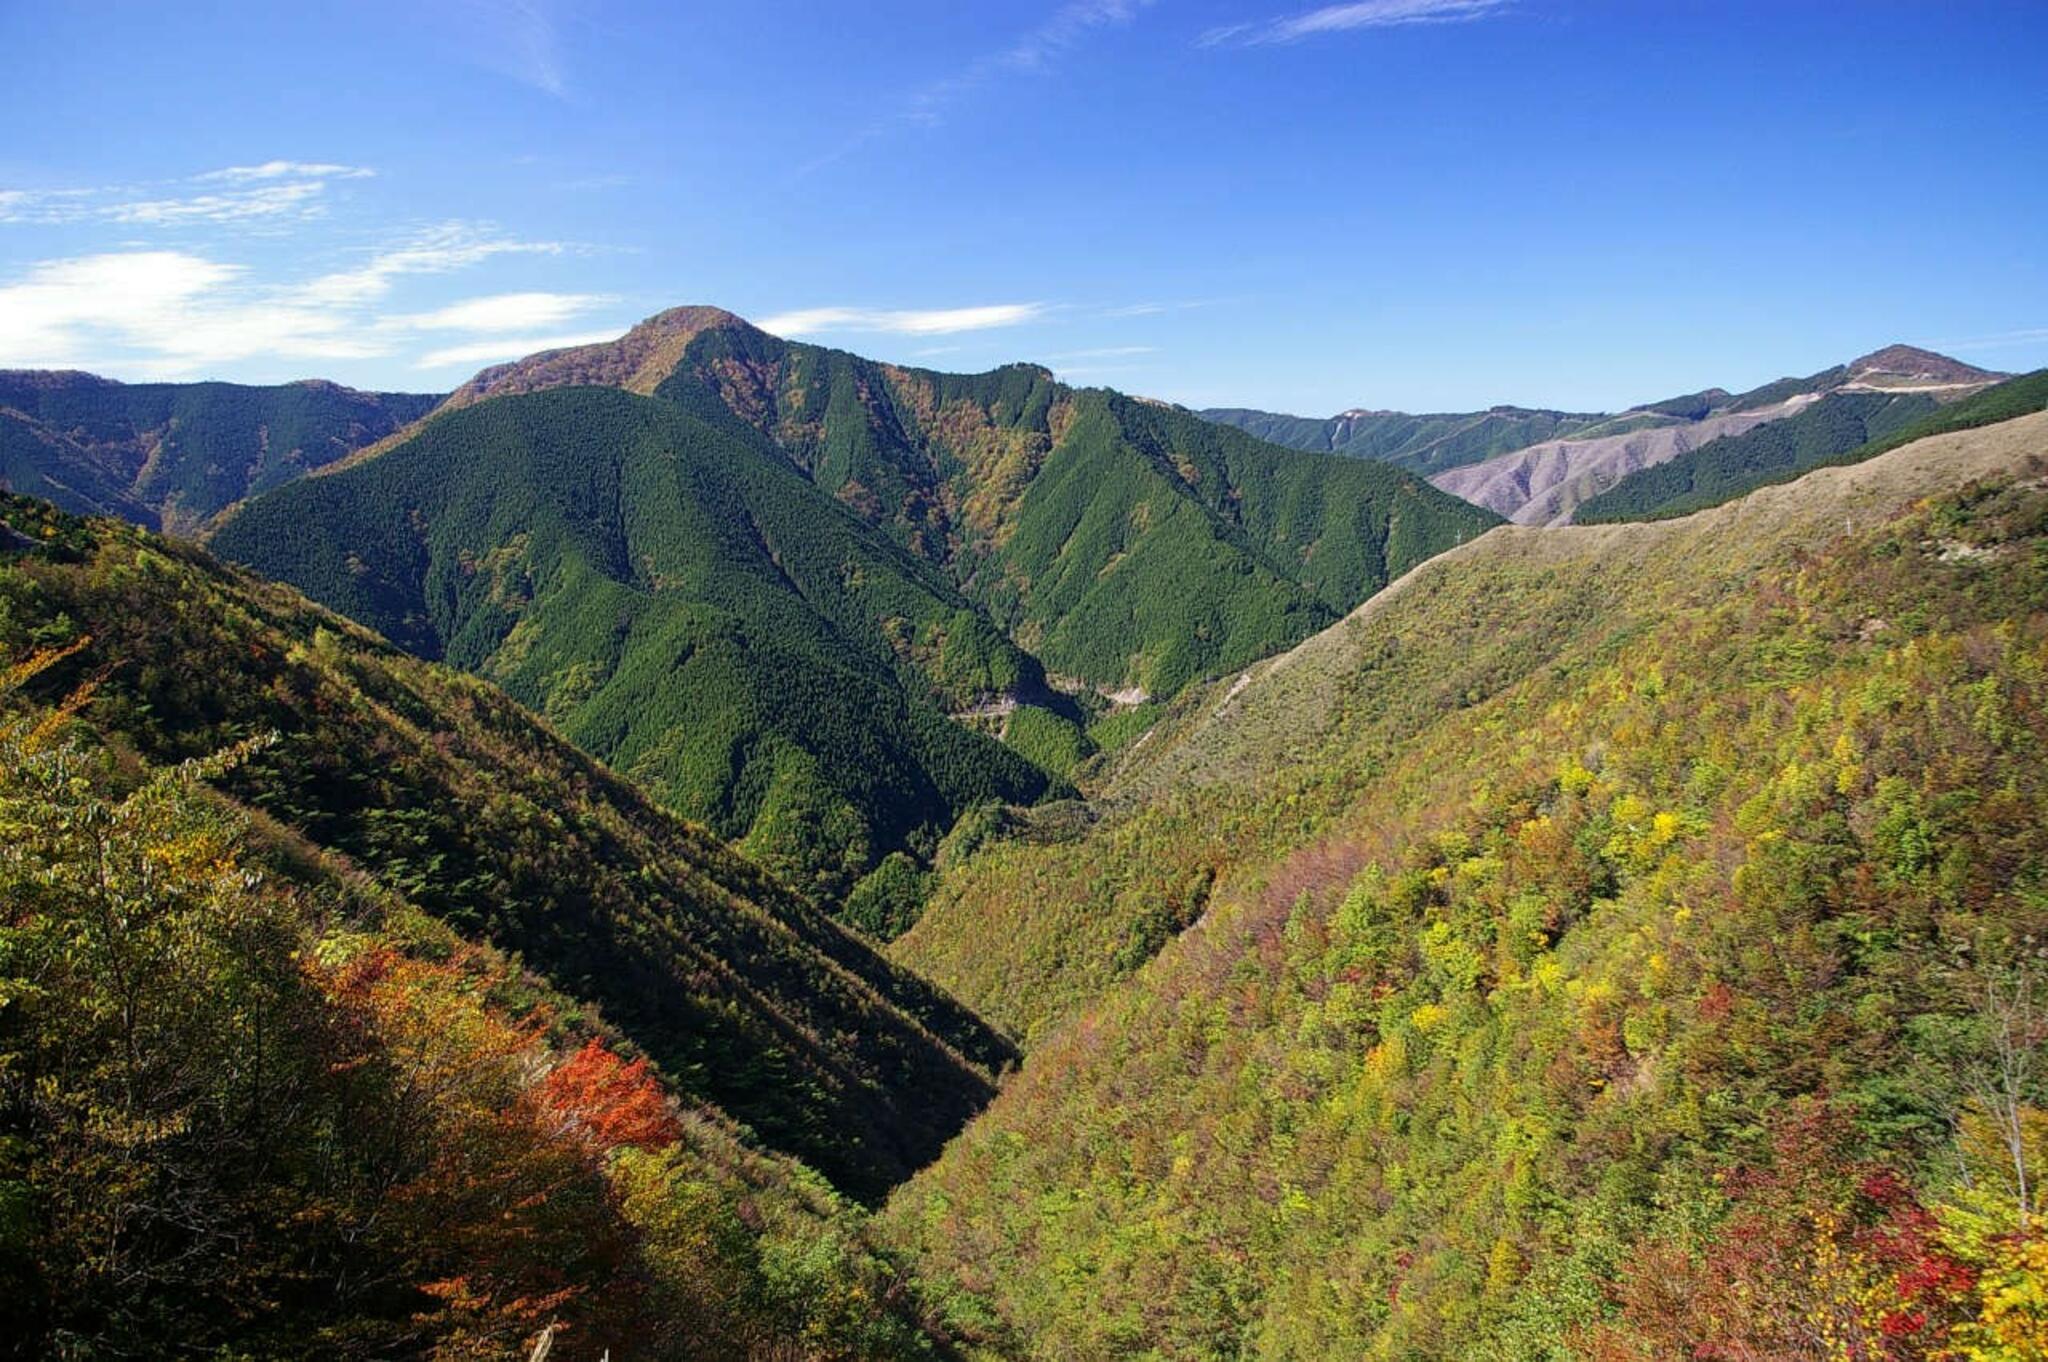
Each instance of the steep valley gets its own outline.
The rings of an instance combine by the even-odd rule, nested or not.
[[[0,1236],[0,1278],[43,1330],[289,1354],[526,1355],[542,1333],[569,1355],[894,1358],[1795,1356],[1817,1314],[1851,1340],[1961,1346],[2027,1274],[2036,1105],[1974,1077],[2038,1033],[2036,942],[2048,928],[2048,419],[2034,375],[1937,407],[1828,466],[1678,518],[1577,526],[1499,524],[1380,464],[1289,452],[1113,392],[1062,389],[1026,365],[968,378],[875,369],[695,310],[617,348],[513,365],[439,412],[225,516],[211,547],[305,585],[325,607],[181,541],[12,495],[0,502],[0,809],[12,916],[0,941],[0,1203],[39,1207]],[[1900,392],[1836,392],[1806,402],[1879,410]]]

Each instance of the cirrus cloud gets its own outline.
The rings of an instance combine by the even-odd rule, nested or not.
[[[1510,0],[1353,0],[1349,3],[1331,4],[1291,16],[1225,25],[1207,30],[1198,41],[1199,47],[1288,44],[1319,35],[1365,29],[1473,21],[1503,12]]]
[[[386,313],[381,305],[407,276],[447,273],[502,255],[559,253],[561,243],[518,241],[481,224],[447,223],[376,253],[361,265],[299,282],[264,281],[246,266],[179,249],[130,249],[41,261],[0,286],[0,367],[89,367],[149,379],[187,378],[250,362],[363,360],[403,355],[422,331],[469,332],[475,339],[433,350],[419,363],[454,364],[472,353],[498,357],[582,339],[546,336],[535,341],[525,328],[555,326],[611,300],[603,295],[526,291],[483,295],[425,310]]]
[[[311,219],[325,212],[328,185],[331,181],[369,178],[375,173],[367,168],[328,163],[274,160],[258,164],[231,166],[175,180],[158,181],[143,185],[0,190],[0,224],[65,225],[96,222],[155,227],[242,224]]]
[[[938,335],[1013,326],[1040,320],[1048,310],[1044,303],[1031,302],[983,305],[942,309],[868,309],[848,307],[817,307],[790,311],[762,319],[758,324],[762,330],[782,336],[856,332],[879,332],[910,335]]]
[[[967,62],[965,66],[908,93],[892,113],[861,128],[837,146],[795,170],[798,180],[848,155],[896,128],[939,124],[949,107],[983,88],[1017,76],[1043,74],[1062,56],[1096,30],[1128,24],[1154,0],[1069,0],[1033,28],[1012,37],[1009,42]]]
[[[223,181],[239,183],[287,178],[306,179],[342,178],[349,179],[372,177],[376,172],[368,168],[330,163],[319,163],[275,159],[259,164],[227,167],[195,176],[198,181]]]
[[[334,306],[368,303],[388,295],[397,279],[405,276],[442,274],[477,264],[496,256],[514,254],[560,255],[565,249],[563,243],[522,241],[464,222],[449,222],[427,230],[405,245],[377,252],[362,266],[320,276],[304,286],[303,293],[311,300]]]
[[[429,312],[401,315],[388,319],[385,324],[396,328],[415,330],[454,330],[478,332],[508,332],[555,325],[604,303],[615,301],[608,295],[530,291],[484,296],[459,302]]]

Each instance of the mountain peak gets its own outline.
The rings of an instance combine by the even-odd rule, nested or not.
[[[683,333],[693,336],[707,330],[751,326],[743,317],[716,306],[686,304],[666,309],[645,319],[634,327],[627,335],[646,334],[652,336],[664,336]]]
[[[726,329],[753,329],[745,320],[723,309],[704,305],[686,305],[668,309],[645,319],[615,340],[540,353],[483,370],[448,398],[448,409],[467,406],[491,397],[565,386],[608,386],[648,395],[673,371],[691,341],[705,332]]]
[[[1892,344],[1858,358],[1848,365],[1851,378],[1877,375],[1889,378],[1941,384],[1990,383],[2004,375],[1975,367],[1941,354],[1905,344]]]

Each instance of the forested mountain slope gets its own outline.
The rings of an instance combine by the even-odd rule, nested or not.
[[[81,524],[23,499],[9,499],[0,581],[0,651],[13,658],[42,645],[78,648],[40,678],[30,698],[50,702],[82,682],[94,687],[80,716],[108,746],[160,765],[203,756],[266,732],[283,736],[220,777],[218,787],[289,844],[357,871],[468,937],[506,950],[626,1031],[683,1093],[748,1125],[772,1147],[806,1160],[851,1194],[873,1197],[928,1159],[986,1098],[1010,1049],[961,1006],[886,960],[700,826],[683,822],[549,732],[494,687],[405,655],[284,588],[256,582],[183,545],[101,521]]]
[[[592,381],[655,394],[710,422],[746,426],[766,437],[815,484],[914,552],[947,570],[963,591],[1052,671],[1105,692],[1136,687],[1156,697],[1302,638],[1422,558],[1461,541],[1491,522],[1410,477],[1339,460],[1298,460],[1263,442],[1219,432],[1186,412],[1100,390],[1071,390],[1034,365],[1014,365],[972,376],[905,368],[774,337],[714,308],[689,307],[658,314],[616,342],[532,358],[487,372],[449,398],[451,410],[498,395]]]
[[[885,852],[935,842],[960,810],[990,799],[1029,802],[1046,791],[1050,778],[995,741],[945,717],[988,697],[1043,687],[1036,665],[968,606],[937,571],[876,534],[790,468],[755,435],[713,430],[669,403],[598,387],[509,396],[437,418],[401,446],[348,470],[295,485],[245,507],[212,541],[217,551],[295,585],[406,647],[494,679],[584,748],[636,778],[672,807],[751,847],[805,884],[839,896]]]
[[[24,695],[65,653],[37,652],[0,672],[0,999],[0,1284],[11,1351],[23,1356],[498,1357],[734,1359],[797,1355],[887,1359],[950,1355],[919,1323],[917,1298],[867,1238],[864,1217],[797,1162],[759,1150],[715,1110],[675,1097],[623,1035],[501,954],[465,941],[356,865],[317,849],[209,788],[264,745],[261,736],[187,765],[152,768],[66,719],[78,690],[53,709]],[[13,527],[38,519],[9,507]]]
[[[218,530],[215,547],[430,655],[495,678],[589,749],[834,900],[894,853],[893,883],[906,886],[962,810],[987,800],[1029,802],[1148,717],[1127,707],[1282,650],[1325,625],[1413,564],[1480,532],[1494,519],[1384,465],[1292,454],[1170,409],[1099,390],[1067,390],[1030,365],[965,376],[902,369],[775,338],[715,309],[683,308],[654,317],[619,340],[487,370],[418,427],[324,475],[251,502]],[[849,911],[883,931],[915,914],[915,891],[880,909]]]
[[[1431,564],[1303,647],[1180,703],[1170,725],[1133,753],[1099,824],[977,851],[899,949],[1039,1041],[999,1100],[891,1203],[890,1224],[937,1288],[981,1300],[985,1336],[1025,1356],[1475,1357],[1932,1356],[1948,1346],[2017,1359],[2040,1326],[2023,1304],[2048,1102],[2038,1071],[2000,1070],[1998,1057],[2048,1044],[2038,943],[2048,919],[2048,413],[1921,442],[1678,521],[1555,531],[1502,529]],[[1097,961],[1167,904],[1198,921],[1106,993]],[[1031,976],[1021,989],[966,963],[972,939]],[[1034,995],[1093,1000],[1062,1023]]]
[[[146,526],[191,534],[235,501],[305,475],[414,422],[440,402],[439,396],[362,392],[318,380],[260,388],[226,383],[124,384],[76,372],[0,371],[0,488],[42,497],[78,514],[112,514]]]

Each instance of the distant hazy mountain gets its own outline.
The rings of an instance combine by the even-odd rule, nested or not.
[[[1639,470],[1661,465],[1715,441],[1798,416],[1827,395],[1886,394],[1892,401],[1853,400],[1829,404],[1793,442],[1837,453],[1866,439],[1858,429],[1881,433],[2004,377],[1946,357],[1905,345],[1893,345],[1809,377],[1782,379],[1739,395],[1716,387],[1609,415],[1573,414],[1505,407],[1463,415],[1409,416],[1401,413],[1354,411],[1321,422],[1238,409],[1210,410],[1203,415],[1297,448],[1327,450],[1386,460],[1424,472],[1435,485],[1522,524],[1567,523],[1579,505]]]
[[[1717,405],[1694,417],[1672,417],[1625,433],[1542,443],[1435,475],[1431,481],[1439,487],[1524,524],[1565,524],[1578,503],[1634,471],[1672,459],[1705,442],[1792,416],[1817,399],[1814,393],[1800,393],[1762,406]]]
[[[364,392],[317,380],[267,387],[223,383],[123,384],[88,374],[64,371],[0,371],[0,486],[44,498],[73,512],[111,514],[154,528],[193,533],[225,506],[321,468],[417,419],[440,402],[439,396]]]
[[[1814,467],[1860,461],[1928,435],[2011,419],[2048,406],[2048,371],[1984,387],[1970,386],[1969,395],[1939,404],[1928,392],[1876,385],[1832,391],[1798,415],[1752,430],[1745,435],[1714,440],[1672,461],[1626,476],[1607,491],[1583,503],[1574,514],[1576,523],[1667,518],[1715,505],[1761,485],[1784,481]]]
[[[1937,353],[1903,344],[1893,344],[1853,361],[1846,367],[1847,377],[1841,388],[1849,392],[1864,389],[1942,391],[1958,388],[1973,388],[1995,381],[2005,375],[1976,367]]]
[[[1606,416],[1500,406],[1482,412],[1455,414],[1412,414],[1395,411],[1354,409],[1320,420],[1240,408],[1212,408],[1198,413],[1205,419],[1237,427],[1260,438],[1289,447],[1380,460],[1427,475],[1548,440],[1566,438],[1611,419]]]
[[[1865,416],[1885,430],[1998,381],[2002,376],[1912,347],[1895,345],[1803,379],[1783,379],[1737,396],[1715,389],[1680,402],[1657,404],[1642,410],[1665,418],[1622,435],[1588,431],[1574,439],[1546,442],[1432,476],[1433,484],[1524,524],[1568,524],[1578,506],[1640,470],[1661,465],[1719,439],[1744,435],[1760,427],[1799,416],[1830,395],[1885,394],[1894,401],[1852,403],[1863,410],[1854,421],[1841,421],[1841,402],[1808,421],[1812,439],[1835,453],[1842,442],[1863,443],[1858,430]]]

